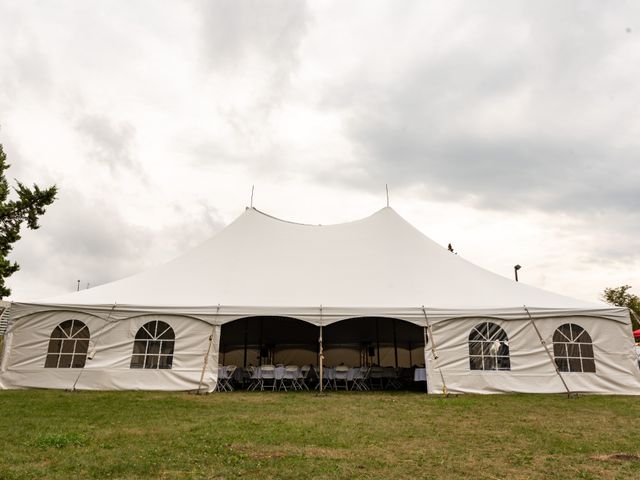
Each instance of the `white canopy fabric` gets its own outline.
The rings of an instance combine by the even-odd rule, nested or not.
[[[14,303],[0,363],[0,388],[144,389],[213,391],[216,387],[221,339],[233,333],[232,321],[244,318],[238,338],[244,337],[243,356],[245,364],[249,317],[260,317],[260,340],[251,347],[260,351],[264,317],[270,335],[282,337],[282,316],[324,326],[349,318],[352,322],[326,328],[349,333],[356,345],[349,350],[359,362],[363,338],[363,320],[375,323],[376,336],[380,316],[389,321],[404,320],[423,327],[408,351],[422,344],[429,392],[578,392],[640,394],[640,374],[635,353],[628,310],[562,296],[496,275],[465,260],[436,244],[387,207],[362,220],[329,226],[298,224],[281,220],[251,208],[206,243],[166,264],[115,282],[42,301]],[[137,333],[148,321],[163,321],[176,332],[172,368],[161,370],[134,368],[133,355]],[[508,337],[510,367],[501,372],[484,363],[481,370],[470,364],[472,345],[470,333],[484,322],[491,322]],[[73,338],[62,344],[51,335],[69,320],[82,323],[90,334],[83,368],[50,368],[46,366],[48,356],[68,356],[63,347],[75,344]],[[572,343],[570,352],[555,338],[560,327],[588,332],[587,347]],[[563,358],[569,357],[579,371],[567,371]],[[316,356],[315,348],[306,349],[305,362]],[[287,352],[301,358],[297,342]],[[379,361],[385,363],[377,346]],[[228,336],[226,346],[235,342]]]
[[[363,220],[327,226],[299,224],[281,220],[251,208],[212,238],[193,250],[166,264],[115,282],[34,303],[40,304],[95,305],[125,305],[141,307],[176,307],[188,308],[208,306],[271,307],[278,309],[317,307],[395,310],[425,306],[430,310],[469,310],[522,308],[522,306],[561,309],[600,309],[608,307],[563,296],[510,280],[481,268],[444,249],[413,227],[388,206]]]

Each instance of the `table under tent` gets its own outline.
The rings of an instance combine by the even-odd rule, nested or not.
[[[280,220],[252,208],[200,246],[170,262],[122,280],[46,300],[13,302],[0,365],[0,388],[30,388],[212,391],[233,388],[314,388],[313,375],[317,386],[353,389],[396,388],[415,380],[425,380],[428,393],[569,392],[632,394],[640,393],[640,371],[636,362],[629,310],[565,297],[493,274],[440,247],[387,206],[366,219],[335,225],[307,225]]]

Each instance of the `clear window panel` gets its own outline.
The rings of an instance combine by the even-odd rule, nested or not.
[[[593,344],[589,343],[582,343],[584,344],[580,344],[581,353],[583,358],[594,358]]]
[[[154,355],[147,355],[145,359],[145,368],[147,368],[154,369],[158,367],[158,357]]]
[[[159,368],[162,369],[169,369],[171,368],[172,358],[171,356],[160,356],[159,363]]]
[[[174,346],[174,342],[172,341],[163,341],[162,344],[161,353],[166,355],[170,355],[173,354]]]
[[[56,353],[56,354],[60,352],[62,347],[62,340],[56,339],[51,339],[49,343],[48,349],[48,353]]]
[[[498,369],[503,370],[510,370],[510,358],[507,356],[499,356],[498,359]]]
[[[559,357],[566,357],[567,353],[566,344],[562,343],[554,343],[554,356]]]
[[[71,368],[71,364],[73,355],[71,354],[60,354],[59,362],[58,364],[58,368]]]
[[[577,358],[581,357],[580,352],[580,348],[579,344],[575,343],[569,343],[571,344],[567,344],[567,347],[568,357]]]
[[[82,354],[78,355],[74,355],[72,361],[71,367],[74,368],[81,368],[85,367],[86,355]]]
[[[45,364],[45,368],[56,368],[57,366],[58,358],[59,354],[48,354],[46,358]]]
[[[555,361],[559,371],[564,372],[569,372],[569,367],[568,360],[565,358],[556,358]]]
[[[144,354],[146,351],[147,342],[145,341],[136,340],[134,343],[133,349],[133,353],[134,355],[139,354],[145,355]]]
[[[596,368],[594,359],[590,358],[585,358],[587,359],[583,359],[583,371],[586,372],[590,373],[594,373],[596,372]]]
[[[569,368],[570,372],[582,372],[582,363],[580,358],[569,358],[568,360],[569,364]]]
[[[483,358],[484,362],[484,370],[496,370],[497,368],[497,358],[493,357],[489,357],[487,356]]]
[[[469,354],[472,356],[478,356],[482,355],[482,344],[479,342],[469,342]]]
[[[160,342],[158,341],[149,341],[148,343],[147,354],[150,355],[156,355],[160,353]]]
[[[478,356],[474,356],[470,357],[470,369],[473,370],[483,370],[483,364],[482,357]]]

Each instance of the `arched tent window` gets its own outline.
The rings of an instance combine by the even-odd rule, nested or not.
[[[555,332],[553,337],[554,351],[554,356],[557,367],[562,372],[595,372],[596,370],[592,340],[588,333],[581,327],[575,324],[563,324]]]
[[[160,321],[154,321],[144,324],[138,331],[135,338],[131,363],[130,368],[161,369],[171,369],[174,349],[175,334],[171,326],[164,322]]]
[[[45,363],[45,368],[84,368],[89,344],[90,334],[88,327],[82,322],[78,320],[68,320],[59,324],[53,331],[50,338],[47,355]]]
[[[510,370],[510,363],[508,339],[506,332],[500,327],[494,323],[486,322],[477,325],[473,328],[469,336],[469,358],[471,370]]]

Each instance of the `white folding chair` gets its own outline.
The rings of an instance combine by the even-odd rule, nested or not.
[[[333,386],[336,391],[341,388],[348,391],[348,379],[349,367],[344,365],[340,365],[335,368],[335,373],[333,381]]]
[[[287,365],[285,368],[282,379],[280,382],[280,389],[287,391],[287,386],[291,387],[294,390],[302,390],[302,387],[298,380],[300,376],[300,370],[298,366],[294,365]]]
[[[397,390],[401,388],[402,386],[399,380],[396,369],[393,367],[384,367],[384,378],[386,381],[385,389],[392,389]]]
[[[381,390],[384,389],[385,384],[384,380],[385,372],[383,368],[378,366],[371,366],[369,372],[369,382],[372,390],[378,388]]]
[[[269,388],[273,391],[276,389],[277,383],[275,371],[275,365],[262,365],[260,369],[261,375],[261,382],[260,386],[262,392],[265,388]]]
[[[300,372],[299,384],[306,390],[309,390],[309,386],[308,386],[307,382],[310,378],[311,373],[313,369],[311,365],[305,365],[301,367]]]
[[[216,392],[226,391],[225,385],[226,375],[226,367],[224,366],[219,366],[218,369],[218,377],[215,389]]]
[[[368,370],[367,366],[353,369],[353,377],[352,381],[351,390],[365,391],[370,389],[366,386],[366,381]]]
[[[262,380],[258,369],[253,366],[246,367],[249,374],[249,378],[250,382],[247,391],[255,391],[259,386],[262,391]]]
[[[227,365],[226,368],[227,372],[226,373],[225,385],[229,392],[234,390],[233,383],[235,373],[237,369],[237,366],[233,365]]]

